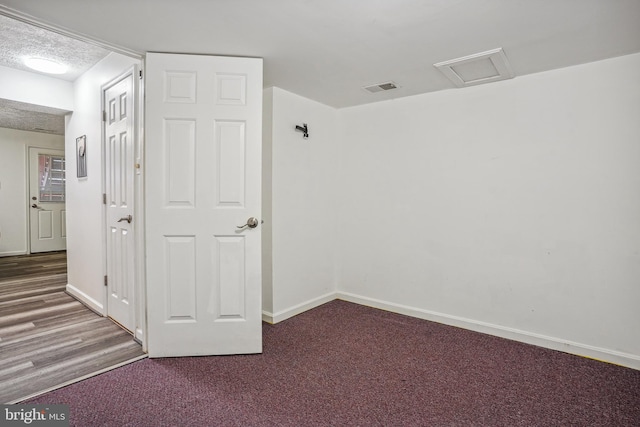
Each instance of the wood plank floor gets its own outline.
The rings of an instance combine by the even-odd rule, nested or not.
[[[58,274],[66,274],[67,268],[66,251],[58,251],[39,254],[4,257],[0,257],[0,281],[11,280],[30,277],[40,277]]]
[[[98,315],[64,292],[67,282],[66,269],[66,252],[37,255],[0,258],[0,403],[15,403],[29,397],[73,382],[146,356],[130,334],[108,319]]]

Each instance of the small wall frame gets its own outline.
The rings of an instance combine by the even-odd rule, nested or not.
[[[86,134],[77,138],[76,139],[77,175],[78,178],[87,177],[86,148]]]

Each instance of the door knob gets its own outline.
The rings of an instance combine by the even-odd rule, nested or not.
[[[133,216],[129,215],[126,217],[120,218],[117,222],[127,221],[127,223],[131,223],[132,219],[132,217]]]
[[[43,210],[44,209],[38,206],[38,205],[34,203],[34,204],[31,205],[32,208]]]
[[[243,225],[239,226],[236,227],[240,229],[247,227],[250,228],[256,228],[259,222],[256,218],[252,217],[250,217],[247,221],[247,223]]]

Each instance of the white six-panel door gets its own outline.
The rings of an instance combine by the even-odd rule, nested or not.
[[[262,59],[148,53],[146,57],[146,92],[145,149],[148,352],[150,357],[253,353],[262,352],[261,319],[261,229],[260,225],[261,203]],[[241,227],[252,217],[257,219],[255,228]]]
[[[135,327],[134,302],[135,249],[134,230],[135,223],[134,212],[134,102],[133,69],[109,84],[103,89],[105,129],[105,158],[106,245],[107,251],[106,261],[108,290],[107,312],[109,316],[133,333]]]

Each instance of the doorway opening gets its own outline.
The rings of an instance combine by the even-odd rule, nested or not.
[[[22,194],[16,204],[20,206],[24,226],[15,228],[21,230],[22,247],[0,254],[0,262],[15,264],[14,255],[19,255],[21,263],[29,263],[42,257],[63,256],[56,261],[65,264],[66,272],[32,279],[35,283],[26,283],[24,278],[5,278],[10,284],[1,288],[28,292],[15,299],[13,295],[0,300],[3,315],[10,310],[19,321],[8,326],[8,330],[27,333],[31,329],[37,330],[37,322],[49,324],[52,329],[38,332],[51,338],[50,348],[43,350],[34,349],[25,353],[49,352],[57,348],[81,351],[80,339],[98,347],[111,341],[110,337],[94,330],[78,332],[73,326],[57,322],[77,317],[63,314],[35,322],[29,304],[45,306],[59,300],[66,308],[81,309],[106,322],[124,333],[127,343],[143,354],[140,343],[107,317],[108,309],[107,287],[103,285],[107,262],[104,238],[102,151],[102,118],[100,114],[101,85],[141,60],[140,56],[133,53],[116,53],[108,46],[99,44],[14,14],[0,5],[0,25],[17,38],[6,45],[13,51],[0,58],[1,69],[10,69],[15,81],[2,78],[5,83],[25,88],[22,99],[0,100],[0,129],[24,131],[24,139],[33,138],[18,149],[14,163],[22,167],[13,174],[22,182],[16,186]],[[34,46],[56,45],[57,59],[73,65],[68,75],[56,78],[24,69],[23,64],[4,61],[25,56],[28,49]],[[83,174],[77,174],[76,137],[87,135],[84,157],[88,160]],[[24,359],[15,354],[12,367],[19,370],[31,363],[26,353]],[[44,134],[56,136],[60,143],[39,142]],[[13,187],[11,183],[3,178],[0,184],[3,189]],[[83,363],[70,354],[66,358],[79,366]],[[53,338],[68,337],[67,343],[54,343]],[[58,313],[60,307],[49,307],[42,312]],[[77,331],[77,337],[68,336],[67,331]],[[0,250],[7,240],[3,232]],[[26,380],[35,374],[24,371]],[[2,338],[1,346],[10,342]],[[2,333],[8,332],[0,327]]]

